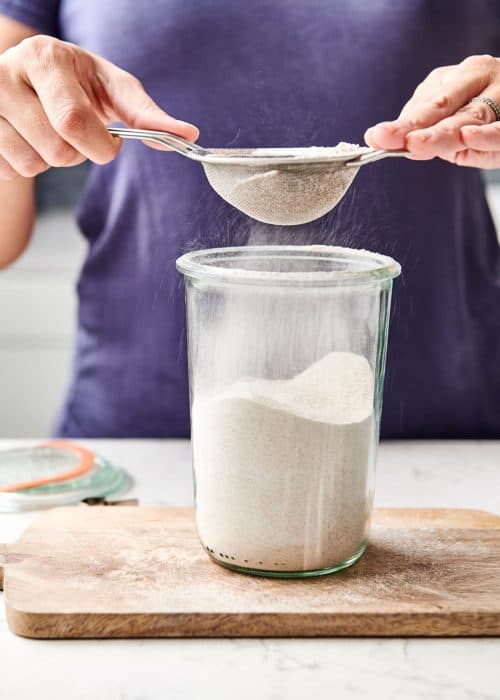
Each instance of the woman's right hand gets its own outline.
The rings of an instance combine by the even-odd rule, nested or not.
[[[161,109],[146,92],[137,78],[109,62],[74,45],[47,36],[39,35],[25,39],[0,55],[0,178],[11,180],[19,176],[33,177],[53,166],[73,166],[87,159],[102,164],[111,161],[119,151],[121,140],[110,135],[104,125],[110,122],[121,121],[132,127],[171,131],[189,140],[196,140],[199,132],[195,126],[174,118]]]

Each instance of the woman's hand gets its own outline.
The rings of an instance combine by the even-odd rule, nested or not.
[[[88,159],[101,164],[111,161],[117,154],[121,140],[111,136],[104,125],[112,121],[124,121],[128,126],[171,131],[189,140],[195,140],[198,135],[198,128],[167,115],[150,97],[136,78],[107,61],[76,46],[47,36],[36,36],[25,39],[0,55],[0,178],[13,179],[19,176],[32,177],[53,166],[71,166]]]
[[[381,123],[369,129],[365,135],[366,142],[373,148],[391,150],[408,149],[415,158],[424,160],[436,157],[461,165],[484,168],[500,168],[500,123],[491,107],[481,102],[469,103],[476,96],[488,97],[500,106],[500,59],[485,55],[468,57],[458,65],[437,68],[417,87],[412,97],[404,107],[399,117],[394,121]]]

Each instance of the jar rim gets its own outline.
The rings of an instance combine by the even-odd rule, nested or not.
[[[360,284],[393,279],[401,273],[400,264],[390,257],[364,250],[337,246],[319,245],[259,245],[233,247],[204,249],[188,252],[176,260],[176,267],[186,277],[201,280],[239,284],[317,286]],[[342,263],[346,269],[291,271],[248,269],[248,263],[254,261],[273,260],[292,260],[296,263]],[[227,266],[227,262],[232,264],[239,259],[245,262],[246,267]]]

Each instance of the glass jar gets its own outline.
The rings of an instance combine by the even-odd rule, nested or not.
[[[287,577],[311,576],[333,572],[353,564],[365,550],[373,501],[375,463],[381,412],[392,281],[400,272],[400,266],[392,258],[360,250],[326,246],[253,246],[195,251],[182,256],[176,264],[185,277],[186,293],[192,439],[197,528],[204,550],[220,565],[250,574]]]

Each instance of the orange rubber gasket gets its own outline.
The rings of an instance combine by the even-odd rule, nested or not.
[[[50,476],[0,487],[0,492],[12,492],[64,481],[78,477],[89,471],[94,466],[95,458],[93,452],[70,442],[54,440],[43,443],[37,447],[47,447],[65,450],[76,454],[79,458],[77,465],[70,470],[66,472]]]

